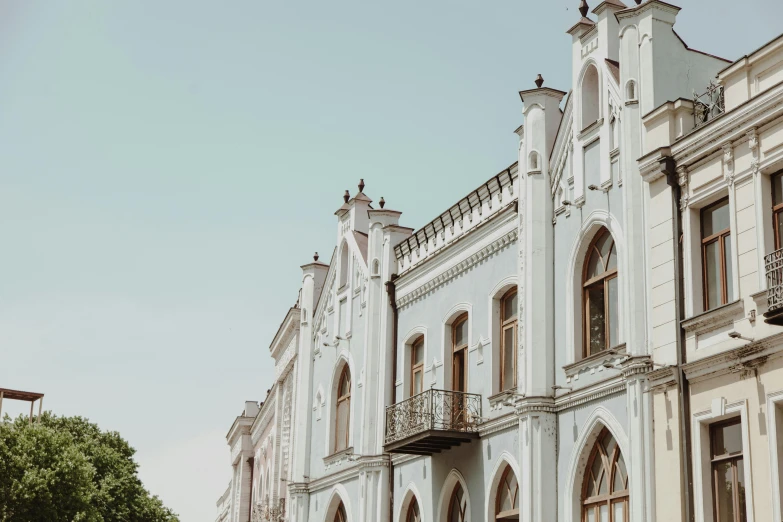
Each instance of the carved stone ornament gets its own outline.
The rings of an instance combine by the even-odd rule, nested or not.
[[[680,210],[683,211],[688,207],[689,200],[688,187],[688,172],[686,166],[678,166],[677,169],[678,179],[678,183],[681,188]]]
[[[751,161],[751,166],[754,174],[758,173],[759,169],[760,159],[759,151],[759,140],[756,128],[750,129],[746,135],[748,139],[748,144],[751,151],[752,156]]]
[[[731,143],[723,145],[724,178],[730,188],[732,187],[734,182],[734,156],[733,147]]]

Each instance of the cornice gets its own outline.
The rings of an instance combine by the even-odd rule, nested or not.
[[[783,356],[783,332],[742,346],[725,352],[684,364],[682,367],[688,380],[692,382],[697,382],[731,373],[754,371],[769,359]]]
[[[515,242],[517,238],[518,232],[515,227],[504,235],[488,244],[466,259],[458,263],[452,267],[406,294],[396,301],[399,309],[404,308],[454,279],[491,256],[507,247]],[[398,286],[402,286],[399,282]]]
[[[618,376],[606,380],[586,388],[571,392],[556,399],[555,403],[559,412],[575,407],[590,403],[597,400],[626,391],[626,382],[619,374]]]
[[[354,462],[353,465],[344,468],[333,473],[310,481],[307,486],[309,492],[315,492],[332,486],[339,483],[343,483],[351,479],[359,478],[358,477],[362,469],[358,463]]]
[[[697,335],[732,323],[734,319],[740,318],[744,309],[744,305],[743,300],[739,299],[735,301],[684,320],[681,324],[686,333],[693,335]]]
[[[643,180],[648,183],[652,183],[664,176],[666,172],[661,167],[661,163],[671,156],[671,151],[669,147],[661,147],[648,153],[637,160],[639,170]]]
[[[479,436],[484,437],[512,428],[518,427],[518,418],[512,411],[506,414],[483,423],[479,427]]]

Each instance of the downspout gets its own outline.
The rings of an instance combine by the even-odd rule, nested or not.
[[[397,354],[398,332],[398,309],[396,303],[396,293],[395,282],[399,276],[395,272],[386,283],[386,288],[392,312],[392,376],[390,384],[390,400],[392,404],[395,402],[395,385],[397,378]],[[388,522],[392,522],[393,518],[394,498],[394,465],[390,454],[389,459],[389,513]]]
[[[675,244],[674,268],[676,281],[675,288],[675,311],[679,330],[676,340],[677,364],[677,380],[681,429],[679,430],[680,436],[680,446],[684,450],[680,452],[682,475],[685,486],[684,497],[686,520],[694,521],[693,494],[693,480],[691,435],[689,385],[683,367],[687,360],[685,349],[685,331],[682,325],[685,309],[684,302],[683,235],[681,215],[680,211],[681,189],[677,178],[675,161],[670,155],[661,160],[660,165],[661,170],[666,176],[667,184],[671,187],[672,199],[672,225]]]
[[[253,502],[253,495],[254,473],[254,457],[252,455],[246,462],[250,465],[250,484],[249,505],[248,522],[252,522]]]

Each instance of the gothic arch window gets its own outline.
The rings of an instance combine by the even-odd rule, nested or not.
[[[517,478],[511,466],[507,465],[501,477],[496,495],[495,512],[495,520],[519,520],[519,487]]]
[[[629,510],[629,494],[628,473],[619,447],[614,438],[608,430],[604,428],[600,434],[592,450],[585,473],[582,495],[582,522],[601,522],[605,521],[620,522],[626,522],[630,521]]]
[[[457,482],[452,492],[449,503],[449,507],[447,513],[447,522],[467,522],[467,500],[464,491],[460,482]]]
[[[421,518],[420,511],[416,497],[413,497],[409,505],[406,516],[405,522],[421,522]]]
[[[333,522],[348,522],[346,511],[344,505],[341,500],[338,506],[334,517]]]
[[[517,291],[516,286],[507,292],[501,299],[501,322],[500,329],[501,337],[500,344],[501,348],[500,353],[500,390],[503,391],[516,387],[517,349],[517,312],[518,306]]]
[[[618,344],[618,283],[617,256],[615,243],[610,233],[604,228],[598,233],[588,249],[584,266],[583,281],[583,295],[584,351],[583,356],[588,357]]]
[[[582,129],[586,128],[598,120],[599,116],[599,80],[598,69],[592,64],[587,67],[582,80],[581,89],[581,105]]]
[[[341,372],[337,388],[337,395],[335,417],[334,453],[347,449],[349,440],[350,417],[351,397],[351,384],[349,367],[346,363]]]
[[[344,287],[348,283],[348,279],[350,259],[348,247],[347,242],[344,242],[341,249],[340,260],[340,271],[339,288]]]

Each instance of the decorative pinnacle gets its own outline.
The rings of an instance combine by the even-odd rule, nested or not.
[[[642,0],[635,0],[636,4],[639,5],[642,3]]]
[[[381,197],[379,201],[379,205],[381,209],[383,209],[385,205],[385,201],[383,197]]]
[[[315,252],[313,258],[315,262],[317,262],[319,258],[319,256],[318,252]]]
[[[544,82],[544,79],[541,74],[538,74],[535,80],[535,85],[536,83],[537,88],[541,88]]]
[[[358,186],[359,190],[359,192],[363,192],[364,188],[365,188],[365,184],[363,179],[364,178],[360,179],[360,182]]]
[[[581,0],[580,4],[579,5],[579,10],[582,16],[582,17],[586,17],[589,9],[589,7],[586,1],[585,0]]]
[[[343,198],[345,203],[347,204],[350,198],[350,195],[349,190],[346,189]]]

